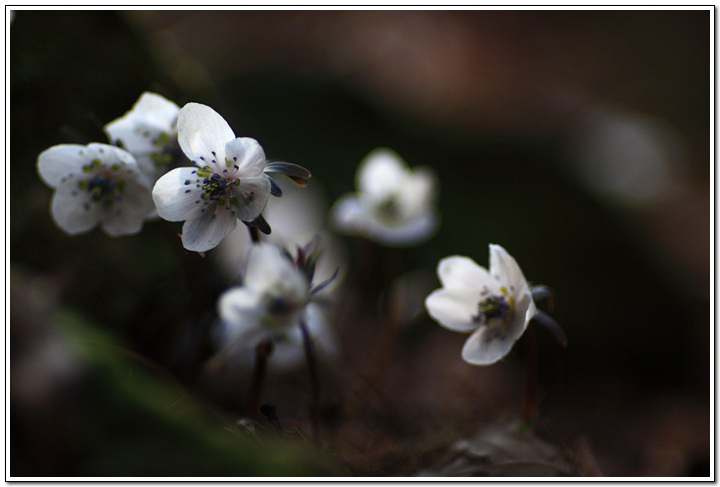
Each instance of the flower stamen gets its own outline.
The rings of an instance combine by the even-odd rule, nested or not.
[[[471,317],[473,322],[485,325],[494,324],[498,322],[507,323],[513,315],[514,309],[513,300],[506,297],[506,293],[499,295],[491,295],[489,296],[485,293],[481,293],[481,296],[487,296],[478,303],[478,314]]]

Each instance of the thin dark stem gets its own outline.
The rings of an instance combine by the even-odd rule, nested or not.
[[[537,354],[536,343],[533,329],[529,326],[523,337],[524,342],[525,364],[525,387],[522,412],[523,421],[530,422],[536,416],[536,406],[535,401],[537,386],[537,378],[538,374],[537,367]]]
[[[382,253],[385,284],[384,289],[383,305],[380,311],[382,317],[380,333],[368,371],[365,376],[366,382],[372,384],[379,380],[386,371],[391,360],[399,338],[402,326],[401,319],[397,312],[394,293],[396,290],[395,286],[402,270],[402,253],[396,249],[383,248]]]
[[[320,443],[319,407],[320,403],[320,386],[312,343],[305,322],[301,321],[300,326],[302,333],[305,353],[311,381],[312,395],[311,414],[313,433],[313,437],[316,444]]]
[[[255,244],[260,242],[260,233],[257,227],[252,226],[248,226],[249,234],[250,232],[251,241]]]
[[[256,351],[254,372],[248,401],[245,412],[245,416],[254,418],[259,410],[259,405],[265,378],[268,358],[272,353],[273,348],[273,344],[271,340],[266,340],[256,345],[255,353]]]

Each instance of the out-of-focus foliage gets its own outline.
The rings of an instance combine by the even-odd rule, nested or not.
[[[63,349],[62,358],[55,367],[69,369],[66,374],[54,376],[51,407],[41,416],[28,404],[12,401],[14,425],[11,474],[20,477],[69,475],[99,477],[123,476],[201,477],[306,476],[337,475],[337,470],[313,455],[302,442],[284,442],[254,439],[229,416],[196,400],[177,380],[140,355],[122,346],[98,326],[88,322],[77,313],[64,308],[47,316],[41,332],[52,330],[56,344]],[[47,426],[46,434],[36,437],[43,425]],[[27,286],[19,279],[13,283],[18,287]]]

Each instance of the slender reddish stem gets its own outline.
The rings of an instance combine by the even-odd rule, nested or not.
[[[312,343],[305,322],[301,320],[300,327],[302,332],[304,348],[311,382],[312,393],[311,414],[314,441],[318,444],[320,443],[319,407],[320,403],[320,386]]]
[[[267,340],[260,343],[256,346],[255,367],[248,401],[245,413],[246,417],[255,417],[259,410],[259,405],[265,378],[267,366],[267,358],[271,355],[273,348],[273,344],[271,340]]]
[[[524,343],[525,365],[525,387],[522,412],[523,421],[530,421],[536,416],[536,406],[535,402],[537,386],[537,378],[538,374],[537,367],[537,353],[536,342],[533,329],[529,326],[523,337]]]

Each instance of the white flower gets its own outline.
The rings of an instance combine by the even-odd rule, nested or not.
[[[210,107],[195,103],[187,103],[178,114],[178,140],[183,153],[199,167],[177,168],[164,175],[156,182],[152,194],[160,217],[170,221],[185,221],[182,232],[182,242],[186,249],[201,252],[209,250],[217,246],[221,240],[235,228],[238,219],[247,223],[252,223],[261,218],[271,192],[271,180],[263,172],[266,161],[263,149],[254,139],[236,137],[226,121]]]
[[[311,269],[304,269],[305,255],[301,256],[297,265],[286,252],[275,245],[265,243],[253,246],[251,250],[243,285],[226,291],[218,300],[218,311],[223,324],[222,339],[230,348],[249,345],[254,346],[264,339],[272,339],[281,342],[286,341],[296,345],[302,344],[302,335],[299,327],[301,323],[316,332],[326,326],[324,316],[316,303],[311,302],[311,298],[318,289],[311,289],[312,269],[312,258],[306,260]]]
[[[317,303],[310,302],[306,308],[304,316],[309,338],[312,342],[314,351],[317,359],[331,362],[338,357],[340,350],[340,345],[335,329],[329,322],[320,307]],[[303,343],[302,332],[298,326],[291,326],[280,339],[274,341],[271,355],[267,357],[274,371],[288,371],[303,365],[306,359]],[[234,328],[233,323],[223,323],[222,327],[217,330],[217,341],[225,346],[230,355],[226,356],[233,366],[251,368],[255,359],[255,352],[258,342],[249,340],[253,335],[249,335],[244,339],[237,336],[238,330]]]
[[[360,164],[356,177],[357,193],[345,195],[338,200],[332,209],[332,220],[336,228],[343,233],[364,236],[384,245],[393,246],[414,245],[432,236],[438,227],[439,219],[434,205],[437,189],[436,177],[428,167],[421,167],[410,170],[402,159],[394,152],[388,149],[380,148],[371,152]]]
[[[90,231],[99,223],[104,231],[111,236],[129,235],[140,232],[144,221],[154,210],[150,183],[145,175],[141,173],[132,155],[122,149],[104,144],[92,143],[87,146],[68,144],[53,146],[40,154],[37,163],[38,173],[46,184],[55,189],[51,205],[51,213],[56,224],[69,234],[74,235]]]
[[[183,157],[178,145],[177,136],[177,119],[180,108],[176,104],[157,94],[145,91],[140,97],[128,113],[103,127],[112,143],[124,148],[134,156],[140,168],[154,181],[168,170],[172,166],[181,161]]]
[[[519,339],[536,313],[536,309],[531,290],[517,263],[500,245],[490,245],[490,267],[489,271],[477,264],[469,257],[453,256],[441,260],[438,266],[438,275],[443,287],[432,292],[426,299],[426,307],[431,317],[444,327],[457,332],[473,332],[462,349],[462,359],[474,365],[487,365],[495,363],[509,352],[515,341]]]
[[[277,184],[282,188],[283,195],[281,199],[270,199],[264,214],[267,219],[273,223],[273,233],[262,240],[287,249],[293,249],[304,246],[308,242],[316,238],[322,245],[323,249],[322,257],[317,264],[315,276],[319,281],[331,277],[338,268],[343,266],[345,259],[342,243],[338,237],[325,229],[325,217],[328,207],[318,185],[309,185],[305,188],[300,187],[285,179],[280,179]],[[220,243],[214,255],[218,268],[229,281],[235,282],[243,271],[243,266],[247,259],[247,255],[253,244],[246,228],[237,228]],[[336,286],[340,280],[334,280],[332,286]]]

